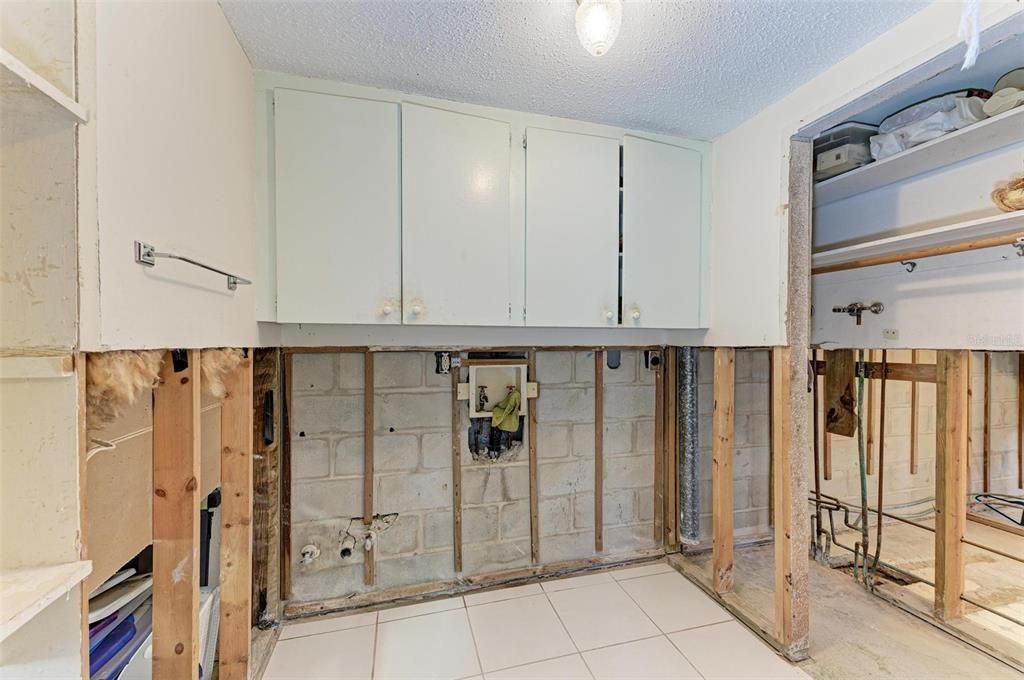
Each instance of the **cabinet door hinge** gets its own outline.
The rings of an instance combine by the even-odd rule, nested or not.
[[[522,145],[525,150],[527,147],[527,133],[524,131],[522,139]]]

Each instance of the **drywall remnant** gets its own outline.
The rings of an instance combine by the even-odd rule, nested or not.
[[[87,361],[87,426],[89,430],[94,430],[117,419],[126,408],[134,404],[146,390],[155,386],[158,382],[164,350],[131,351],[131,350],[97,353],[89,353]]]

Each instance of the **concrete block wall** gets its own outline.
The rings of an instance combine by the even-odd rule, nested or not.
[[[433,354],[422,352],[376,354],[374,360],[375,421],[374,426],[374,513],[400,513],[394,525],[378,537],[376,563],[377,583],[384,588],[453,578],[453,561],[451,437],[451,378],[435,375]],[[363,551],[357,548],[347,560],[339,556],[340,541],[352,518],[362,516],[363,476],[363,355],[358,353],[298,354],[293,355],[292,448],[292,556],[295,561],[305,544],[316,544],[322,553],[311,565],[295,565],[293,572],[293,597],[298,600],[319,600],[367,590],[363,582]],[[361,522],[351,523],[359,535]]]
[[[917,410],[918,426],[918,473],[910,473],[910,453],[911,383],[891,380],[886,387],[884,505],[890,507],[933,499],[935,494],[936,393],[934,384],[919,383]],[[992,353],[991,390],[991,491],[999,493],[1021,493],[1017,483],[1017,353]],[[984,352],[973,352],[971,360],[971,448],[969,494],[982,492],[984,413]],[[823,481],[822,490],[849,502],[860,503],[857,439],[832,435],[832,481]],[[874,380],[872,406],[875,412],[875,459],[877,463],[880,417],[880,382]],[[910,363],[910,350],[894,350],[887,353],[888,361]],[[874,507],[877,494],[877,476],[868,475],[868,503]],[[922,363],[934,363],[935,352],[921,350],[917,360]],[[928,510],[930,503],[924,502],[909,511]],[[875,360],[880,360],[880,352],[876,351]]]
[[[739,540],[752,540],[770,535],[769,516],[770,466],[769,375],[769,351],[765,349],[738,350],[735,358],[734,465],[734,537]],[[714,359],[714,350],[702,350],[698,356],[698,421],[701,464],[699,489],[701,506],[700,534],[701,542],[709,544],[712,538],[712,434]]]
[[[540,558],[545,563],[594,557],[595,387],[594,352],[537,352],[537,380],[542,385],[537,405],[538,428],[538,475]],[[654,433],[654,374],[643,366],[643,351],[621,351],[618,369],[604,368],[604,426],[603,443],[604,465],[604,554],[625,553],[654,547],[653,524]]]

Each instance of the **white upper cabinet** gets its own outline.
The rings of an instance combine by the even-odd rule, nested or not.
[[[277,319],[281,322],[366,324],[401,323],[401,260],[402,258],[400,128],[399,106],[394,103],[280,89],[274,91],[277,270]]]
[[[611,327],[618,325],[619,164],[619,140],[611,138],[528,127],[526,165],[526,324],[530,326]]]
[[[409,324],[474,325],[509,325],[511,321],[510,168],[511,129],[509,123],[417,105],[402,104],[402,233],[403,319]]]
[[[675,329],[700,327],[703,195],[702,153],[692,149],[626,135],[623,146],[623,325],[627,327],[645,327]]]

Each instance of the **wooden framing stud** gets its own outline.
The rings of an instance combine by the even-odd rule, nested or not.
[[[666,487],[664,433],[664,377],[662,360],[657,367],[652,366],[655,378],[654,451],[654,505],[653,514],[654,538],[658,545],[663,545],[665,541],[665,513],[666,509],[665,494]]]
[[[1018,488],[1024,488],[1024,353],[1019,353],[1018,358],[1017,406],[1018,407],[1017,418],[1017,444]]]
[[[991,446],[991,383],[992,359],[991,352],[984,352],[984,382],[983,393],[984,397],[983,412],[983,446],[982,451],[983,469],[982,480],[983,492],[989,492],[991,483],[991,470],[990,466]]]
[[[964,589],[964,553],[962,540],[964,536],[967,510],[967,464],[968,452],[967,435],[969,403],[968,388],[970,379],[969,366],[969,352],[965,350],[937,351],[936,461],[935,582],[935,613],[940,619],[949,620],[961,616],[963,610],[961,597]]]
[[[679,544],[679,525],[680,521],[679,510],[679,464],[678,389],[678,350],[674,347],[666,347],[663,364],[664,382],[664,432],[666,496],[665,509],[665,545],[674,550]]]
[[[458,388],[461,377],[461,368],[452,366],[451,371],[451,381],[452,385],[451,406],[452,410],[451,437],[453,508],[453,528],[454,568],[456,573],[461,573],[463,561],[462,550],[462,490],[461,486],[462,472],[461,449],[461,403],[458,398]]]
[[[282,401],[282,429],[279,472],[280,478],[280,560],[279,591],[281,600],[286,601],[292,598],[291,520],[291,437],[294,430],[292,418],[293,378],[293,354],[284,352],[282,363],[284,397]]]
[[[248,680],[251,639],[251,602],[253,515],[253,360],[251,351],[237,369],[225,378],[226,393],[221,406],[221,505],[220,620],[218,644],[219,676],[222,680]]]
[[[917,382],[911,382],[910,409],[910,463],[909,465],[911,474],[917,474],[919,469],[918,422],[919,386]],[[919,350],[912,350],[911,357],[911,364],[917,365],[919,358]]]
[[[604,498],[603,445],[604,421],[603,415],[604,397],[604,385],[603,374],[605,356],[604,352],[596,349],[594,353],[595,365],[595,437],[594,502],[595,552],[603,552],[603,502]]]
[[[528,420],[529,494],[531,538],[531,560],[534,565],[539,564],[540,560],[538,478],[538,453],[537,449],[538,435],[538,424],[536,399],[529,399],[527,404]],[[531,350],[528,354],[528,381],[539,382],[536,373],[536,351]]]
[[[176,372],[171,352],[166,355],[160,374],[160,383],[153,393],[153,672],[153,680],[197,680],[199,671],[199,582],[200,370],[199,350],[187,350],[187,367]]]
[[[363,523],[367,528],[372,524],[374,513],[374,451],[375,429],[374,406],[374,354],[368,350],[364,355],[364,438]],[[364,551],[364,584],[369,585],[375,584],[375,559],[376,545],[371,543],[371,549]]]
[[[866,471],[867,475],[871,475],[875,474],[875,402],[875,386],[871,379],[867,379],[865,399],[866,421]],[[875,350],[868,350],[868,360],[874,363],[876,360]]]
[[[712,519],[713,527],[712,586],[716,593],[731,592],[733,585],[734,550],[733,511],[733,451],[735,384],[735,350],[731,348],[715,348],[714,353],[712,448]]]

